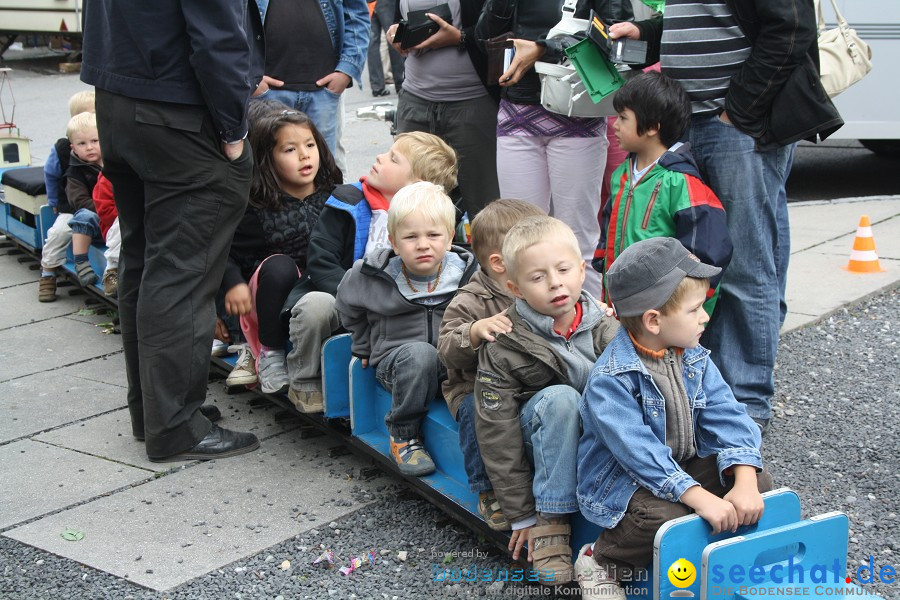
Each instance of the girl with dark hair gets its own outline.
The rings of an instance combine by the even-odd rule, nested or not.
[[[324,139],[307,115],[300,112],[286,110],[259,114],[250,128],[249,138],[254,157],[254,166],[249,203],[243,218],[234,235],[223,281],[226,313],[240,316],[241,328],[255,357],[261,390],[266,393],[286,393],[288,386],[284,347],[288,333],[287,326],[278,319],[281,307],[306,265],[309,236],[332,189],[344,179]]]

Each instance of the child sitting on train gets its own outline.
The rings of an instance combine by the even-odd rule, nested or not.
[[[111,182],[101,173],[93,190],[92,196],[96,212],[97,221],[95,232],[93,219],[89,220],[89,225],[92,229],[91,235],[73,232],[72,237],[73,252],[77,254],[82,248],[85,253],[92,241],[103,241],[107,247],[104,254],[106,265],[101,281],[105,295],[109,297],[117,297],[118,283],[118,264],[121,245],[121,236],[116,206]]]
[[[254,166],[248,207],[234,234],[223,278],[225,310],[230,315],[240,315],[241,329],[254,355],[261,391],[270,394],[288,392],[288,381],[285,360],[286,329],[279,316],[286,297],[306,269],[310,236],[325,203],[342,177],[322,136],[308,116],[301,112],[286,110],[261,116],[250,131],[250,142],[254,157]]]
[[[66,251],[71,239],[71,230],[68,225],[74,211],[66,196],[67,173],[72,153],[72,145],[68,137],[62,137],[55,143],[44,165],[44,177],[48,204],[56,214],[56,218],[48,233],[42,249],[41,270],[41,277],[38,288],[38,298],[40,302],[55,302],[57,285],[56,270],[66,262]],[[68,105],[71,118],[82,113],[95,111],[94,101],[95,95],[93,91],[81,91],[70,97]]]
[[[442,385],[442,390],[450,411],[459,424],[459,442],[471,491],[479,494],[478,511],[490,528],[498,531],[509,530],[509,525],[500,508],[482,460],[475,433],[473,396],[478,362],[478,350],[484,342],[493,342],[496,333],[509,333],[511,324],[505,312],[516,300],[507,287],[508,276],[501,254],[501,246],[508,230],[525,217],[544,215],[543,211],[531,203],[509,199],[499,199],[488,204],[471,222],[471,238],[472,250],[481,267],[459,291],[445,311],[440,330],[438,353],[447,370],[447,378]]]
[[[577,408],[594,362],[614,336],[619,324],[606,315],[605,308],[584,289],[585,267],[575,234],[564,222],[547,216],[526,217],[509,230],[502,245],[502,261],[508,278],[507,285],[516,301],[505,313],[512,327],[507,332],[495,328],[495,341],[481,345],[474,389],[476,432],[481,454],[498,501],[513,530],[509,545],[515,559],[528,541],[528,557],[542,583],[565,584],[573,579],[571,554],[569,515],[578,511],[576,496],[576,456],[581,426]]]
[[[434,471],[435,464],[423,446],[420,425],[427,412],[429,401],[437,397],[446,371],[439,359],[436,348],[439,325],[445,309],[461,285],[465,285],[478,267],[474,257],[462,248],[451,245],[455,229],[456,209],[443,187],[429,182],[420,182],[402,188],[391,200],[387,225],[389,247],[375,250],[355,262],[338,287],[335,305],[343,325],[352,334],[352,354],[361,359],[363,368],[375,368],[377,381],[392,393],[392,409],[384,418],[390,434],[390,451],[402,474],[422,477]]]
[[[395,194],[403,187],[418,181],[428,181],[449,190],[456,186],[457,164],[455,151],[438,137],[427,133],[401,133],[386,153],[378,155],[369,173],[357,183],[338,186],[326,203],[319,221],[311,233],[307,271],[291,292],[282,310],[282,318],[289,323],[289,337],[294,347],[287,357],[290,382],[289,398],[301,412],[315,412],[323,409],[320,367],[322,343],[341,327],[334,306],[334,298],[339,282],[355,261],[376,250],[389,247],[387,236],[387,210]]]
[[[626,599],[621,583],[637,570],[649,566],[656,532],[666,521],[696,512],[711,525],[713,534],[758,522],[764,508],[761,492],[772,489],[771,477],[762,468],[760,431],[730,390],[699,340],[709,319],[703,308],[711,279],[720,273],[721,268],[702,263],[675,238],[659,237],[636,242],[624,250],[606,272],[606,285],[622,326],[595,366],[579,407],[584,428],[578,447],[578,502],[584,516],[605,529],[593,545],[587,544],[580,551],[575,566],[578,582],[597,597]]]

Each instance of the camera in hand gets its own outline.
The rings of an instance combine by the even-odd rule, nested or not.
[[[402,49],[409,49],[423,42],[436,33],[441,28],[438,24],[427,17],[426,13],[434,14],[448,23],[452,23],[452,16],[449,5],[445,3],[426,10],[409,11],[406,19],[399,22],[395,37],[395,41],[399,42]]]

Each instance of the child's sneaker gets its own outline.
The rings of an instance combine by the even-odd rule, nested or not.
[[[537,519],[537,525],[530,529],[528,542],[532,550],[534,570],[538,572],[538,578],[543,584],[560,585],[573,581],[573,570],[570,544],[571,532],[568,517],[545,518],[538,512]]]
[[[43,276],[40,278],[38,291],[39,297],[39,302],[51,302],[56,301],[57,281],[55,276]]]
[[[96,283],[98,280],[98,276],[91,266],[89,261],[76,264],[76,270],[79,283],[83,286],[87,286]]]
[[[108,297],[115,298],[117,297],[118,287],[118,272],[116,268],[110,268],[105,271],[101,280],[101,283],[104,291],[104,295]]]
[[[590,594],[582,594],[587,597],[617,600],[627,600],[625,591],[618,582],[610,578],[605,568],[597,564],[592,555],[592,544],[585,544],[580,550],[574,566],[576,578],[582,590],[590,590]]]
[[[390,442],[390,447],[391,453],[397,464],[399,469],[402,474],[414,476],[423,476],[434,472],[435,468],[434,462],[425,450],[421,441],[415,438],[403,441],[396,441],[391,435]]]
[[[255,364],[255,360],[247,344],[229,346],[228,350],[232,353],[239,352],[239,356],[233,369],[226,379],[226,385],[230,387],[241,385],[246,386],[256,384],[258,380]]]
[[[267,394],[283,394],[287,392],[289,388],[289,381],[287,373],[285,358],[285,354],[283,350],[270,350],[262,352],[258,362],[258,372],[261,391]]]
[[[291,387],[288,392],[288,398],[299,411],[305,413],[311,413],[322,412],[324,409],[324,398],[321,390],[302,390]]]
[[[230,347],[227,343],[215,338],[212,340],[211,357],[221,357],[226,356],[229,352]]]
[[[494,493],[491,489],[490,491],[479,493],[478,511],[488,526],[495,531],[509,531],[511,527],[508,521],[503,514],[501,508]]]

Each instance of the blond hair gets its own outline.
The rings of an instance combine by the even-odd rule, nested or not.
[[[544,215],[528,217],[521,220],[508,231],[502,245],[501,252],[509,278],[515,280],[518,265],[519,255],[525,250],[538,243],[552,241],[568,245],[581,261],[581,253],[576,236],[570,227],[558,219]]]
[[[410,163],[412,177],[439,185],[448,193],[456,186],[458,169],[456,151],[440,138],[434,135],[422,132],[411,132],[398,135],[395,140],[398,149]]]
[[[419,213],[427,217],[436,224],[445,228],[451,240],[454,235],[456,210],[451,200],[441,186],[427,181],[422,181],[402,187],[392,199],[388,212],[388,219],[387,226],[389,235],[393,238],[399,225],[409,216],[414,213]]]
[[[68,108],[71,117],[84,112],[95,112],[95,90],[86,90],[75,93],[71,96],[68,102]]]
[[[481,265],[486,265],[490,254],[500,252],[505,237],[510,229],[523,219],[532,216],[543,216],[545,213],[535,205],[524,201],[512,199],[499,199],[491,202],[480,211],[471,222],[471,243],[473,252]]]
[[[67,127],[66,135],[70,142],[74,134],[92,130],[97,130],[97,123],[95,113],[89,112],[82,112],[70,118]]]
[[[662,315],[668,315],[680,308],[685,297],[691,292],[701,290],[705,291],[709,289],[709,279],[703,278],[696,278],[687,276],[682,279],[667,301],[662,306],[657,309]],[[620,325],[633,334],[638,334],[644,331],[643,313],[640,315],[619,317]]]

